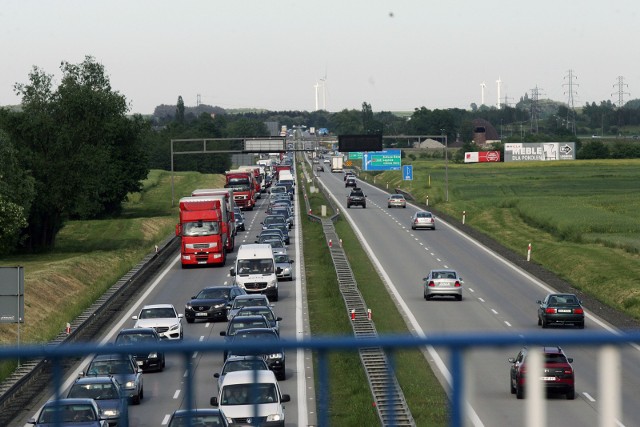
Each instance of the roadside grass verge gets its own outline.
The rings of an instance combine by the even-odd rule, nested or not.
[[[305,268],[307,275],[308,301],[313,335],[337,335],[352,336],[352,329],[337,282],[336,274],[321,225],[308,220],[306,215],[302,215],[304,244]],[[364,370],[357,353],[342,352],[329,355],[329,368],[331,425],[380,425]],[[418,426],[443,426],[447,424],[447,397],[420,350],[398,350],[392,354],[398,380],[414,418]],[[379,276],[370,272],[376,271],[348,223],[341,219],[336,224],[336,230],[343,241],[343,245],[361,292],[374,316],[376,328],[380,334],[409,334],[407,327]],[[313,193],[312,212],[319,211],[319,205],[328,204],[322,193]],[[317,357],[314,361],[317,367]]]
[[[397,187],[410,191],[422,207],[429,195],[430,209],[448,214],[461,221],[463,210],[466,214],[465,223],[487,235],[525,258],[528,244],[532,243],[532,262],[538,263],[573,285],[601,302],[640,320],[640,196],[640,160],[606,160],[479,164],[448,164],[449,202],[445,202],[444,160],[404,160],[408,164],[414,164],[414,182],[403,181],[399,171],[389,171],[376,175],[376,185],[384,189],[389,182],[390,191]],[[373,182],[373,175],[363,173],[369,183]]]
[[[10,266],[23,265],[25,274],[25,322],[20,327],[20,342],[25,343],[43,343],[55,338],[64,328],[66,323],[78,316],[122,276],[154,249],[154,245],[161,242],[173,233],[178,213],[177,207],[171,207],[170,172],[153,170],[144,182],[142,192],[131,195],[123,205],[123,216],[112,219],[67,222],[57,237],[56,247],[49,252],[38,254],[21,254],[0,258],[0,264]],[[223,177],[190,172],[176,173],[174,181],[176,200],[189,194],[193,189],[218,185]],[[17,345],[17,325],[3,323],[0,327],[0,345]],[[17,366],[15,361],[0,362],[0,378],[5,378]]]

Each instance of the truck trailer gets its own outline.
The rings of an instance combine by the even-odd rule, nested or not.
[[[175,232],[177,236],[181,237],[181,263],[183,268],[193,265],[205,265],[209,264],[222,265],[226,264],[226,247],[228,236],[222,229],[222,213],[220,200],[209,199],[200,197],[182,197],[179,203],[180,210],[179,219]]]

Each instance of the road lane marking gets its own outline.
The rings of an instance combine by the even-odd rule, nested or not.
[[[492,312],[497,315],[498,313],[495,309],[491,309]]]
[[[591,402],[596,402],[596,398],[595,400],[589,393],[585,392],[581,393]]]
[[[510,327],[512,326],[508,321],[504,321],[505,324]]]
[[[162,421],[162,425],[167,425],[169,421],[171,415],[170,414],[166,414]]]
[[[177,399],[179,397],[181,390],[179,389],[177,390],[176,391],[173,396],[173,399]]]

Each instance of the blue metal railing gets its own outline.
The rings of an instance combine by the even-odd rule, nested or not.
[[[291,350],[308,349],[315,351],[320,374],[318,380],[318,402],[319,426],[329,426],[328,394],[329,388],[327,371],[328,367],[327,356],[332,351],[355,350],[366,347],[381,347],[392,352],[398,349],[428,346],[447,349],[450,353],[451,388],[450,393],[450,426],[455,427],[463,426],[464,420],[464,361],[463,352],[474,349],[504,347],[518,345],[544,345],[552,342],[561,345],[614,346],[618,347],[628,344],[640,342],[640,332],[614,334],[606,332],[591,332],[587,334],[564,334],[544,331],[539,333],[513,334],[479,333],[468,333],[433,335],[421,338],[410,336],[383,336],[373,339],[355,339],[351,337],[328,337],[297,341],[282,341],[278,347]],[[4,347],[0,348],[0,359],[37,358],[44,357],[53,365],[53,384],[59,397],[63,380],[62,375],[61,362],[66,358],[102,353],[119,354],[128,354],[132,349],[109,345],[103,346],[88,344],[65,344],[57,346],[36,346]],[[193,394],[193,375],[189,361],[194,352],[204,353],[219,352],[241,348],[262,353],[266,350],[263,343],[231,344],[220,342],[207,342],[185,341],[179,344],[141,345],[138,349],[146,351],[162,350],[164,353],[183,354],[188,373],[186,377],[186,404],[191,408],[195,400]]]

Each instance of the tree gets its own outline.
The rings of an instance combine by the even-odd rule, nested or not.
[[[178,99],[177,103],[175,120],[180,124],[183,124],[185,119],[185,109],[184,102],[182,96],[179,96]]]
[[[89,56],[80,64],[62,63],[60,67],[63,75],[59,87],[53,89],[51,76],[36,67],[30,72],[28,84],[16,84],[15,89],[22,98],[22,111],[9,113],[5,128],[18,147],[23,167],[31,171],[35,180],[35,197],[29,216],[27,234],[29,247],[33,249],[54,247],[56,235],[68,218],[94,218],[119,212],[121,203],[129,192],[140,190],[140,181],[148,175],[146,157],[141,142],[148,125],[139,115],[131,119],[126,117],[128,106],[124,96],[112,90],[103,66]]]

